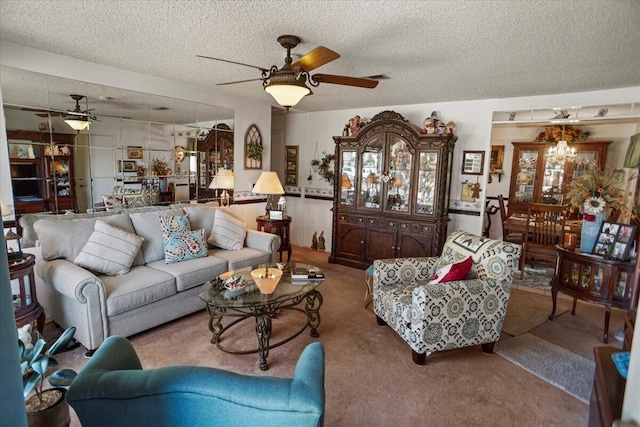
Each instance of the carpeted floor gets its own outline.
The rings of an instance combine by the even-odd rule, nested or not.
[[[516,336],[526,332],[546,322],[552,310],[552,300],[549,295],[540,294],[516,288],[514,288],[508,303],[507,314],[503,326],[502,332],[512,336]],[[571,303],[563,298],[558,298],[555,316],[559,316],[571,309]]]
[[[211,334],[208,330],[208,316],[204,310],[136,335],[130,338],[146,369],[170,365],[212,366],[243,374],[291,377],[299,354],[309,342],[318,341],[324,343],[326,355],[326,426],[421,426],[426,425],[557,426],[584,426],[587,420],[588,406],[584,402],[497,354],[485,356],[478,346],[435,353],[428,358],[425,367],[413,364],[409,346],[390,328],[378,326],[371,306],[364,308],[363,299],[365,291],[364,272],[344,266],[327,263],[328,254],[296,247],[293,252],[293,261],[305,261],[320,267],[328,279],[318,288],[325,300],[320,312],[319,338],[314,339],[306,332],[289,342],[270,351],[268,361],[270,370],[263,372],[258,369],[257,354],[233,355],[222,352],[210,343]],[[602,344],[601,335],[604,310],[601,306],[579,303],[576,317],[566,313],[529,330],[530,334],[592,360],[592,346]],[[255,347],[255,333],[250,321],[223,338],[230,346]],[[56,356],[61,366],[79,370],[85,364],[84,349],[80,348]],[[286,312],[274,322],[274,339],[282,335],[297,322],[297,314]],[[548,298],[547,305],[550,310],[550,295],[515,290],[513,302],[520,298]],[[614,309],[611,320],[611,334],[622,326],[622,312]],[[48,338],[60,330],[48,323],[45,333]],[[505,332],[503,338],[505,345],[512,337]],[[80,425],[74,416],[71,427]]]

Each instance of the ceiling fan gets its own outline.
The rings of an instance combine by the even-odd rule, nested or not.
[[[21,110],[28,111],[33,111],[38,117],[62,117],[66,123],[74,129],[78,131],[86,129],[90,123],[90,120],[97,120],[97,117],[89,115],[91,110],[81,110],[79,103],[84,97],[83,95],[70,94],[70,97],[76,101],[76,104],[74,110],[67,110],[67,112],[29,108],[21,108]]]
[[[277,40],[287,51],[285,63],[280,69],[274,65],[268,69],[261,67],[224,59],[200,55],[198,57],[231,63],[258,69],[262,74],[261,78],[222,83],[217,85],[227,85],[262,80],[264,90],[271,94],[279,104],[287,109],[296,105],[304,96],[312,94],[311,89],[306,85],[307,81],[311,86],[316,87],[321,83],[327,83],[366,88],[375,88],[379,81],[371,79],[327,74],[318,74],[310,75],[309,72],[339,58],[340,54],[320,45],[296,61],[292,62],[291,51],[302,41],[299,37],[292,35],[281,35]]]

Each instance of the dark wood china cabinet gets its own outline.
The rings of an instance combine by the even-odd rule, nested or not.
[[[198,157],[196,181],[190,195],[190,199],[206,200],[220,197],[222,190],[208,188],[213,178],[219,169],[228,169],[233,170],[234,160],[234,131],[227,125],[222,123],[215,126],[206,136],[202,141],[197,141],[197,153]],[[229,194],[232,196],[234,190],[228,190]]]
[[[569,189],[569,184],[572,179],[588,172],[594,168],[603,169],[606,161],[607,148],[611,141],[593,141],[572,144],[576,151],[576,157],[574,161],[556,162],[549,158],[545,144],[541,142],[512,142],[514,148],[509,197],[509,214],[516,212],[527,213],[529,203],[568,204],[564,197]]]
[[[439,256],[446,237],[452,157],[456,137],[452,134],[422,134],[420,128],[410,123],[401,115],[392,111],[385,111],[378,114],[354,136],[334,136],[336,147],[332,246],[329,261],[354,267],[365,269],[377,258]]]

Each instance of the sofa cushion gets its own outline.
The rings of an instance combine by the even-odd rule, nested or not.
[[[99,219],[113,226],[128,232],[135,233],[132,223],[127,214],[114,214],[108,216],[85,218],[78,218],[68,221],[62,221],[58,219],[39,219],[34,224],[34,228],[38,236],[42,249],[42,255],[44,260],[50,260],[59,258],[63,258],[72,261],[76,258],[87,242],[94,230],[95,223]],[[142,255],[138,253],[133,265],[141,265],[143,262]],[[71,219],[76,215],[70,215]]]
[[[163,261],[157,261],[147,264],[147,267],[155,269],[172,275],[175,279],[178,292],[186,290],[201,285],[206,282],[229,270],[227,260],[213,256],[208,256],[179,263],[167,264]]]
[[[113,316],[149,304],[177,293],[175,277],[162,271],[144,266],[138,266],[132,268],[127,275],[113,276],[103,275],[99,276],[105,286],[107,297],[106,301],[107,307],[107,316]]]
[[[205,233],[204,229],[190,231],[167,233],[163,234],[165,263],[170,264],[190,260],[207,256],[207,245],[205,241]]]
[[[232,251],[214,248],[209,250],[209,255],[222,258],[228,261],[228,270],[235,270],[246,267],[258,266],[258,264],[271,263],[271,254],[267,252],[251,248],[245,247],[236,251]]]
[[[211,230],[213,227],[215,212],[217,208],[200,204],[196,205],[185,205],[181,207],[187,216],[188,214],[192,229],[204,229],[206,234],[204,238],[208,241]]]
[[[164,253],[162,237],[162,231],[159,219],[160,216],[179,215],[183,214],[182,209],[170,209],[170,210],[143,212],[129,213],[136,234],[137,234],[145,239],[142,245],[142,250],[145,264],[159,260],[164,260]]]
[[[125,274],[129,271],[137,253],[139,252],[143,239],[137,235],[112,226],[101,220],[97,220],[94,226],[94,230],[78,256],[74,259],[74,263],[88,269],[110,275],[120,275]]]
[[[216,209],[213,227],[208,242],[217,247],[230,250],[239,250],[243,248],[246,235],[247,224],[221,209]]]

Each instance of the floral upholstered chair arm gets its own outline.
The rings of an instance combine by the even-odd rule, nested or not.
[[[399,258],[375,260],[374,265],[373,284],[374,288],[390,286],[405,285],[415,282],[422,283],[428,282],[431,277],[435,273],[435,269],[439,259],[438,257],[423,257],[419,258]]]

